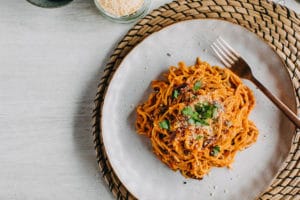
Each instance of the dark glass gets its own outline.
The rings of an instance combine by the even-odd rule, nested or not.
[[[51,8],[60,7],[65,5],[71,2],[73,0],[26,0],[29,2],[34,5],[41,7],[47,8]]]

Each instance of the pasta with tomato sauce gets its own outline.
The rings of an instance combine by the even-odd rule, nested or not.
[[[153,151],[161,161],[174,171],[178,170],[186,177],[201,179],[210,171],[212,167],[230,167],[234,160],[236,153],[246,148],[257,140],[258,131],[254,123],[248,119],[248,117],[255,104],[255,99],[253,93],[247,86],[243,84],[239,77],[226,68],[222,68],[215,66],[211,66],[198,58],[194,66],[187,66],[182,62],[178,63],[178,67],[171,66],[166,74],[164,74],[164,80],[156,80],[152,81],[152,85],[153,91],[145,102],[137,107],[136,129],[139,134],[147,136],[151,141]]]

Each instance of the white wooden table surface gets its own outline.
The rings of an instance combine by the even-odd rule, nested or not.
[[[55,9],[44,9],[36,7],[23,0],[0,0],[0,199],[34,200],[47,199],[90,199],[114,199],[102,179],[96,161],[91,134],[91,115],[96,88],[102,73],[105,61],[116,44],[133,24],[122,25],[110,22],[98,14],[92,0],[75,0],[67,6]],[[298,12],[300,11],[300,4],[293,0],[286,0],[285,4]],[[157,7],[171,0],[153,0],[152,8]]]

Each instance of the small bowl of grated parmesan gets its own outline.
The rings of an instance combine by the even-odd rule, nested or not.
[[[121,23],[129,23],[134,21],[144,16],[145,16],[149,9],[151,0],[94,0],[96,6],[99,10],[102,15],[107,18],[113,21]]]

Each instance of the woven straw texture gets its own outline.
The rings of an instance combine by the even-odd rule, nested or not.
[[[103,102],[106,91],[112,76],[122,60],[131,50],[145,38],[151,34],[158,31],[167,26],[181,21],[193,19],[204,19],[208,18],[217,19],[222,19],[242,26],[259,36],[275,50],[285,63],[293,82],[297,98],[297,111],[299,114],[300,108],[299,104],[300,96],[300,15],[283,6],[263,0],[179,0],[165,5],[153,11],[135,25],[120,42],[113,52],[101,78],[95,100],[95,108],[93,114],[93,134],[98,163],[102,174],[110,190],[117,199],[136,199],[133,195],[128,192],[126,188],[120,181],[114,172],[107,158],[107,155],[103,144],[101,132],[101,115]],[[300,130],[298,129],[293,139],[291,149],[289,155],[276,176],[267,189],[257,199],[300,199]]]

